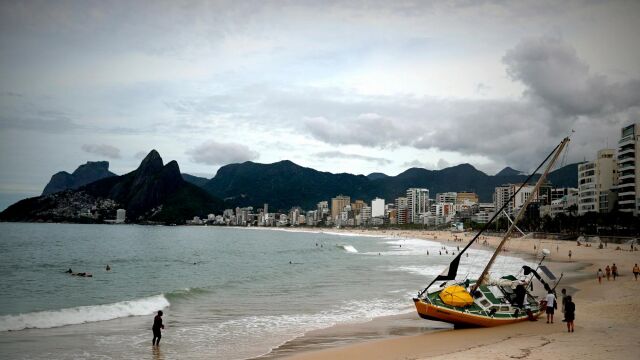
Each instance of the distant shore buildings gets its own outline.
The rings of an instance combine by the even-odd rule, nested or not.
[[[513,217],[531,196],[535,197],[530,206],[537,216],[554,218],[560,214],[571,215],[583,215],[590,212],[601,213],[610,212],[615,209],[637,215],[640,210],[640,169],[636,164],[640,147],[640,122],[636,122],[621,129],[621,134],[617,149],[609,148],[598,150],[594,160],[578,164],[578,188],[557,188],[547,182],[534,193],[534,186],[526,184],[505,184],[495,187],[492,203],[481,203],[477,194],[470,191],[448,192],[438,193],[432,199],[428,188],[410,187],[400,196],[390,201],[377,197],[368,202],[361,199],[352,200],[350,196],[339,194],[329,200],[318,201],[315,209],[306,210],[299,207],[293,207],[288,212],[270,213],[268,203],[255,212],[253,207],[227,209],[220,215],[209,214],[206,220],[195,217],[187,223],[195,225],[205,224],[247,226],[361,226],[402,225],[411,224],[420,226],[437,227],[453,224],[457,230],[462,222],[469,221],[479,224],[485,224],[506,204],[505,211],[497,216],[504,217]],[[125,221],[124,209],[118,209],[116,222]],[[512,201],[508,201],[521,186],[522,188]]]

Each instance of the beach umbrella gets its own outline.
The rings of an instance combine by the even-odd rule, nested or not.
[[[473,299],[471,295],[467,291],[464,287],[457,285],[453,285],[447,287],[441,291],[439,295],[442,301],[446,304],[452,306],[458,307],[462,307],[467,306],[473,304]]]

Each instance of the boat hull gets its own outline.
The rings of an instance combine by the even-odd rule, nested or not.
[[[514,318],[498,318],[467,313],[442,307],[428,303],[418,298],[413,298],[419,316],[425,319],[445,322],[453,324],[456,327],[491,327],[516,323],[531,320],[528,316],[522,316]],[[543,314],[543,309],[532,314],[534,320]]]

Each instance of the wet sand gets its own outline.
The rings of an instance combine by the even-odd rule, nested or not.
[[[450,325],[420,319],[415,313],[386,318],[379,318],[367,323],[355,325],[341,325],[309,333],[275,350],[269,357],[300,360],[341,359],[442,359],[519,359],[623,359],[636,358],[640,345],[637,330],[640,319],[640,281],[635,281],[631,269],[635,263],[640,263],[640,251],[615,250],[617,245],[609,244],[608,248],[577,246],[576,241],[563,241],[532,239],[513,239],[506,247],[506,254],[532,259],[542,247],[552,251],[545,262],[556,275],[565,274],[558,289],[566,288],[576,304],[575,332],[569,334],[558,310],[554,324],[547,324],[544,318],[536,322],[528,322],[492,328],[453,330]],[[465,245],[474,234],[426,231],[405,231],[333,230],[329,231],[436,240],[448,245]],[[616,262],[621,276],[615,281],[611,280],[598,284],[595,274],[598,269]],[[491,249],[500,239],[496,237],[486,237],[473,247]],[[573,257],[567,257],[570,249]],[[456,242],[454,236],[463,241]]]

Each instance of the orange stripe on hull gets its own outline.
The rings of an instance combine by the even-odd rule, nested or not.
[[[519,318],[512,319],[512,318],[507,319],[484,316],[461,312],[432,305],[419,300],[415,302],[416,310],[421,317],[432,320],[441,321],[461,326],[472,327],[490,327],[515,323],[524,321],[528,321],[528,317],[524,316]],[[543,311],[540,311],[534,315],[536,318],[542,315]]]

